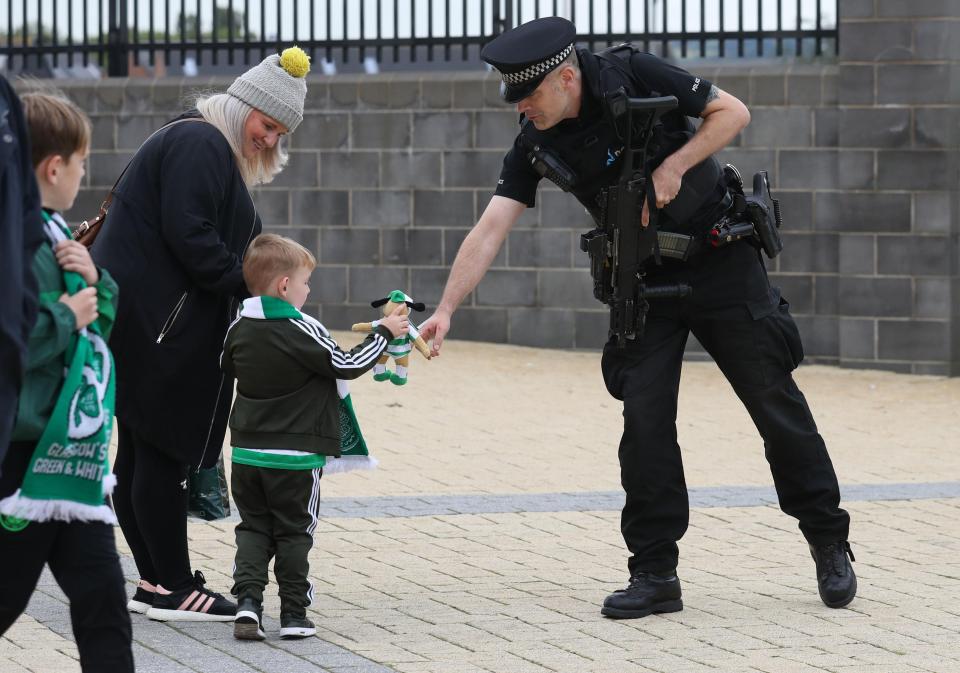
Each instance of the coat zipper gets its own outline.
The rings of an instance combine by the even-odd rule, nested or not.
[[[172,328],[180,313],[187,297],[190,291],[184,291],[177,303],[167,318],[156,339],[156,343],[160,344],[164,338]]]
[[[216,414],[225,378],[225,374],[221,373],[221,377],[210,422],[208,426],[208,431],[203,450],[199,461],[196,467],[196,473],[199,473],[208,448],[213,426],[216,419]],[[248,237],[245,245],[243,249],[244,254],[252,239],[257,217],[256,205],[248,190],[248,197],[250,198],[254,212]],[[228,310],[228,324],[232,321],[233,315],[233,298],[231,298]],[[239,258],[243,259],[243,253]]]

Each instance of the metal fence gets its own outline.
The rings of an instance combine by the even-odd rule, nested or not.
[[[356,62],[372,58],[378,63],[410,65],[424,60],[447,63],[476,61],[479,47],[507,28],[543,15],[567,16],[578,26],[578,40],[592,48],[630,40],[653,52],[676,58],[747,57],[819,57],[837,54],[837,0],[543,0],[0,0],[0,56],[8,70],[69,68],[94,64],[114,76],[127,76],[133,67],[181,66],[190,61],[194,67],[226,65],[247,66],[283,46],[295,43],[328,64]]]

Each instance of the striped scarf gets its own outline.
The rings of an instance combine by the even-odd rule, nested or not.
[[[66,364],[63,383],[47,424],[38,441],[20,488],[12,495],[0,501],[4,527],[12,530],[27,526],[26,521],[99,521],[112,524],[117,522],[114,512],[104,501],[115,485],[117,479],[110,471],[108,457],[113,420],[115,389],[113,358],[96,322],[76,331],[71,337],[65,354]],[[69,237],[69,231],[59,214],[52,217],[44,212],[45,231],[51,246]],[[87,286],[78,273],[63,271],[63,279],[68,294],[74,294]]]

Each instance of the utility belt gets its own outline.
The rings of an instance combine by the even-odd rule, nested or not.
[[[718,209],[721,215],[708,231],[698,235],[689,235],[661,230],[657,234],[660,256],[685,261],[701,253],[714,248],[720,248],[744,239],[762,250],[772,260],[782,251],[782,241],[779,231],[782,221],[779,201],[771,197],[767,172],[763,170],[754,175],[753,192],[750,196],[744,195],[741,175],[734,165],[727,164],[723,171],[728,190]]]
[[[658,244],[661,257],[682,261],[686,261],[712,248],[706,231],[692,235],[660,229],[657,233]],[[734,200],[729,191],[715,210],[718,214],[716,218],[718,222],[729,213],[734,204]]]
[[[678,260],[685,261],[702,252],[710,249],[711,245],[707,240],[707,232],[691,235],[657,228],[657,245],[660,256]],[[607,250],[605,246],[596,247],[591,242],[599,231],[595,229],[581,235],[580,249],[588,253],[592,250],[606,254]],[[728,193],[716,209],[718,221],[728,213],[734,202],[732,197]],[[602,222],[602,217],[598,215],[598,211],[585,208],[586,214],[591,216],[597,223]],[[639,222],[640,216],[639,212],[636,217]]]

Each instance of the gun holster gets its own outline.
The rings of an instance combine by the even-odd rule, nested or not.
[[[768,175],[765,170],[754,174],[753,187],[753,194],[746,197],[748,217],[753,224],[761,246],[768,258],[773,259],[782,251],[783,245],[779,230],[782,223],[779,201],[772,198],[770,193]]]
[[[590,262],[590,273],[593,280],[593,293],[595,298],[604,303],[609,303],[612,293],[612,270],[609,260],[611,256],[609,237],[604,229],[599,227],[580,235],[580,249],[588,254]]]
[[[779,201],[771,197],[768,174],[765,170],[755,174],[753,180],[753,193],[748,195],[744,193],[741,175],[734,165],[727,164],[723,170],[726,181],[734,201],[727,215],[718,222],[708,236],[712,246],[717,247],[747,237],[752,238],[761,247],[768,258],[773,259],[782,251],[783,245],[779,230],[782,224],[782,219]]]

